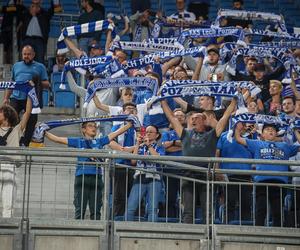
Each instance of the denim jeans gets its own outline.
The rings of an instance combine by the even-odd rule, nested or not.
[[[138,178],[136,179],[135,179],[131,190],[130,193],[128,201],[127,218],[128,221],[133,221],[134,219],[134,215],[137,208],[140,203],[142,198],[146,197],[147,205],[147,206],[148,221],[157,221],[158,208],[159,198],[162,188],[162,184],[160,180],[152,180],[152,179],[148,182],[144,183],[140,183],[140,179]],[[126,219],[126,214],[125,217]]]

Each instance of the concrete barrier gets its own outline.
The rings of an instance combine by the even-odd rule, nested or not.
[[[167,223],[169,224],[159,223],[154,223],[122,222],[114,222],[114,244],[113,249],[124,250],[140,249],[143,250],[191,250],[207,249],[207,227],[204,225],[190,225]]]

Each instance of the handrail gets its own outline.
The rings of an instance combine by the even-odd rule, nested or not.
[[[151,161],[166,161],[187,162],[191,162],[216,163],[234,163],[257,164],[263,164],[295,166],[300,166],[300,161],[282,160],[267,160],[253,159],[231,158],[202,157],[170,156],[156,156],[136,155],[113,150],[101,150],[87,149],[83,150],[79,149],[63,148],[28,148],[10,147],[0,146],[0,155],[9,155],[32,156],[41,156],[45,157],[49,156],[58,157],[92,157],[118,159],[138,160]],[[66,156],[66,151],[68,153]]]
[[[186,164],[185,162],[193,163],[192,162],[198,163],[198,162],[211,164],[214,163],[240,163],[257,164],[280,165],[295,166],[300,165],[300,161],[269,160],[248,159],[232,158],[201,157],[193,157],[161,156],[156,156],[136,155],[117,151],[105,150],[99,150],[87,149],[83,150],[79,149],[59,148],[33,148],[27,148],[5,147],[1,146],[0,149],[0,159],[4,157],[5,159],[10,160],[9,156],[24,156],[39,157],[39,161],[33,158],[32,163],[41,163],[45,162],[40,157],[54,157],[58,159],[61,157],[65,158],[86,157],[91,157],[115,159],[140,160],[154,162],[164,165],[172,166],[177,169],[193,171],[201,173],[212,172],[210,173],[217,174],[221,173],[228,174],[253,175],[289,176],[300,176],[299,172],[268,171],[248,170],[219,169],[200,167],[190,164]],[[22,160],[14,160],[17,162],[22,162]],[[94,163],[95,165],[99,165],[99,163]],[[89,165],[93,165],[90,161]],[[56,159],[55,162],[59,162]]]

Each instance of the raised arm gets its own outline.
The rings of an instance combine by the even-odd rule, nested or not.
[[[242,123],[238,123],[236,126],[235,133],[235,138],[238,143],[243,145],[246,146],[247,146],[247,144],[245,139],[241,137],[242,130],[244,126],[243,125]]]
[[[69,72],[71,71],[67,72],[66,77],[67,75],[67,80],[69,84],[70,90],[80,97],[84,99],[86,95],[87,90],[84,88],[76,84],[75,80],[71,72]]]
[[[109,51],[110,45],[112,41],[112,30],[110,29],[108,29],[106,33],[106,38],[105,49],[105,53],[106,55]]]
[[[67,38],[64,39],[64,40],[70,50],[75,54],[76,58],[79,58],[84,55],[84,52],[77,48],[71,39]]]
[[[200,73],[202,68],[204,57],[200,56],[196,65],[196,67],[192,77],[192,80],[199,80]]]
[[[237,100],[234,98],[233,98],[230,104],[227,108],[223,116],[218,122],[216,125],[216,135],[219,136],[220,136],[222,132],[223,132],[227,125],[228,121],[230,117],[230,116],[235,109],[236,108]]]
[[[292,73],[290,86],[296,98],[296,100],[300,100],[300,94],[298,90],[297,89],[295,81],[293,74]]]
[[[183,126],[181,124],[173,114],[173,113],[170,108],[166,101],[167,100],[162,100],[161,103],[161,105],[165,114],[172,126],[176,132],[179,138],[181,138],[183,130]]]
[[[179,106],[180,104],[180,106],[184,113],[185,112],[187,111],[188,103],[185,101],[180,97],[176,97],[172,99],[175,101]]]
[[[181,62],[181,57],[177,57],[173,58],[170,60],[164,63],[162,67],[162,75],[164,76],[168,70],[170,68],[175,65],[179,64],[180,60]]]
[[[50,140],[54,142],[66,145],[68,144],[68,139],[65,137],[60,137],[53,134],[47,131],[46,130],[45,135],[49,140]]]
[[[123,17],[123,18],[125,25],[124,29],[119,33],[120,38],[121,37],[126,34],[126,33],[130,31],[130,27],[129,25],[130,21],[128,17],[126,16]]]
[[[22,118],[20,122],[20,127],[22,131],[26,128],[27,123],[31,114],[32,108],[32,102],[30,98],[28,97],[27,96],[26,109],[26,110],[22,117]]]
[[[94,95],[93,99],[96,107],[99,109],[103,110],[105,112],[110,113],[109,106],[105,104],[104,104],[101,102],[100,101],[97,95]]]
[[[117,137],[125,132],[130,128],[132,127],[132,124],[131,123],[127,123],[127,124],[121,127],[117,130],[116,131],[109,134],[108,137],[110,141],[114,140]]]

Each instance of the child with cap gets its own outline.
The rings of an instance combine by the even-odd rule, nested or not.
[[[235,132],[235,138],[237,142],[247,147],[247,148],[253,155],[254,159],[279,160],[287,160],[291,157],[297,154],[299,150],[299,146],[293,145],[289,145],[284,142],[278,142],[276,138],[277,136],[277,128],[275,124],[264,123],[262,130],[261,140],[246,139],[241,136],[244,124],[238,122]],[[267,212],[267,202],[270,202],[273,226],[281,226],[282,206],[280,197],[281,189],[279,185],[277,186],[268,186],[268,190],[265,186],[256,186],[255,225],[260,226],[264,226]],[[273,183],[284,184],[288,183],[288,176],[271,176],[255,175],[253,178],[254,182],[263,183]],[[256,164],[256,170],[263,171],[289,171],[289,165]],[[300,133],[295,129],[295,135]],[[266,200],[267,196],[269,200]]]

